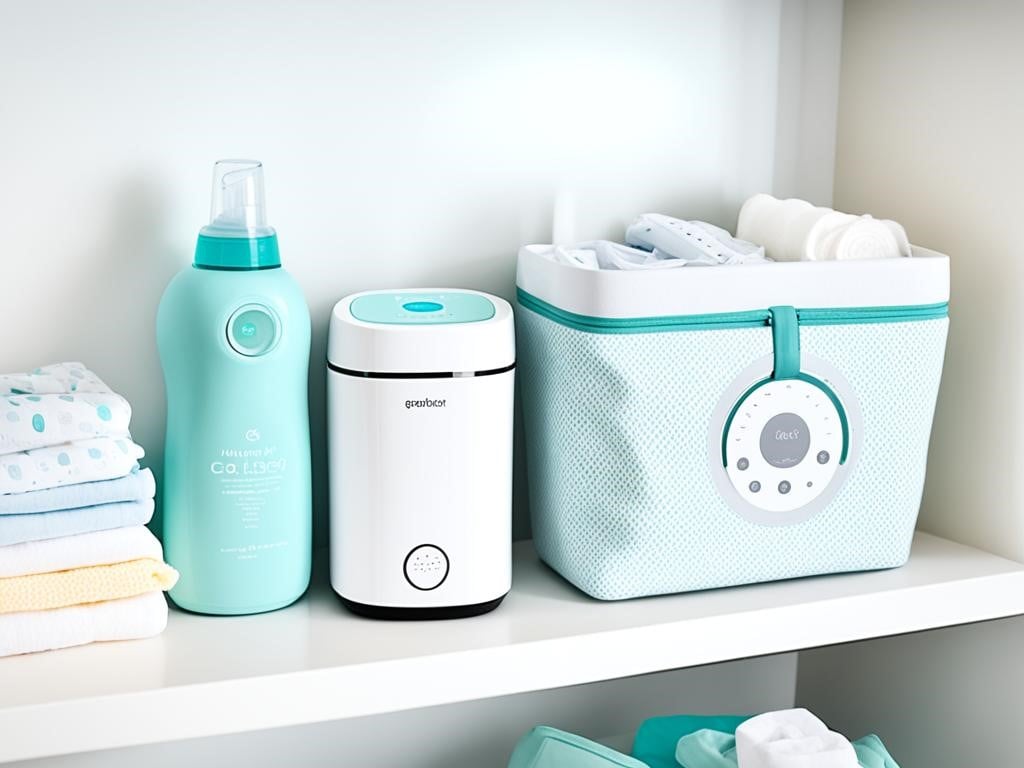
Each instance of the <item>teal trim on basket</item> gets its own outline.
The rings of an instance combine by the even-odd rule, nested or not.
[[[796,309],[790,306],[777,306],[770,309],[770,323],[772,328],[774,365],[772,377],[776,379],[791,379],[799,377],[801,364],[799,322]]]
[[[732,328],[750,328],[767,326],[769,315],[768,310],[639,318],[605,318],[585,316],[564,310],[535,297],[521,289],[517,289],[517,298],[520,305],[564,326],[587,332],[609,334],[618,334],[677,331],[682,330],[718,330]]]
[[[607,318],[582,315],[561,309],[530,294],[517,287],[517,300],[521,306],[563,326],[590,333],[619,334],[708,330],[765,327],[769,324],[771,313],[768,309],[731,312],[632,318]],[[814,326],[921,321],[946,318],[948,314],[948,302],[930,304],[881,307],[821,308],[796,309],[799,325]]]

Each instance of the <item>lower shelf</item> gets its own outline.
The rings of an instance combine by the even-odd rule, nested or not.
[[[347,613],[328,586],[325,573],[316,574],[310,594],[289,609],[252,617],[204,617],[173,611],[167,632],[151,640],[97,645],[0,660],[0,762],[356,717],[572,685],[1024,614],[1024,565],[919,532],[907,567],[890,571],[826,577],[616,603],[599,603],[574,590],[539,562],[529,541],[516,544],[513,590],[495,612],[470,619],[403,624],[362,619]]]

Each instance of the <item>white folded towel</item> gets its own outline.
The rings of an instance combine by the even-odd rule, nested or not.
[[[100,641],[137,639],[155,636],[163,631],[167,624],[168,610],[166,599],[162,591],[154,591],[134,597],[103,602],[86,604],[50,610],[0,614],[0,657],[63,648]]]
[[[763,245],[767,256],[775,261],[820,261],[869,259],[911,256],[909,240],[903,227],[894,221],[876,219],[867,215],[858,216],[815,205],[800,199],[780,200],[766,194],[758,194],[748,199],[741,208],[736,237]]]
[[[805,709],[792,709],[763,714],[743,722],[736,730],[736,751],[739,768],[858,768],[859,764],[854,748],[845,737],[828,729],[822,721]]]
[[[36,541],[31,541],[0,547],[0,578],[67,570],[82,567],[111,564],[146,558],[162,561],[163,555],[160,541],[144,526],[133,526]]]

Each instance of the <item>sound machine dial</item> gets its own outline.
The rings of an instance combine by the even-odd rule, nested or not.
[[[712,417],[708,440],[712,474],[717,489],[732,510],[753,523],[765,525],[788,525],[805,521],[825,508],[840,490],[859,456],[859,438],[862,425],[858,399],[841,373],[826,361],[804,352],[800,371],[796,376],[775,378],[772,355],[753,363],[737,377],[720,398]]]
[[[735,489],[745,501],[766,511],[777,512],[789,511],[802,507],[817,498],[829,485],[838,468],[843,446],[844,429],[841,416],[832,399],[818,386],[799,379],[768,381],[757,387],[738,404],[725,437],[726,472]]]

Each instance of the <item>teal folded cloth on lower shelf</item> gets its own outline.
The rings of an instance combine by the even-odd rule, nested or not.
[[[738,764],[735,747],[735,731],[749,716],[679,716],[652,718],[642,724],[635,738],[632,756],[651,768],[736,768]],[[852,743],[861,768],[899,768],[898,764],[887,751],[880,738],[874,735],[868,735]]]
[[[735,735],[721,731],[704,729],[680,738],[677,744],[675,757],[676,767],[693,768],[737,768],[738,764]]]
[[[864,768],[899,768],[899,766],[889,753],[879,737],[871,734],[853,742],[853,746],[860,764]]]
[[[82,508],[20,515],[0,515],[0,547],[9,545],[124,527],[145,525],[149,523],[154,511],[154,502],[152,498],[144,500],[99,505]]]
[[[508,768],[648,768],[644,763],[610,748],[577,735],[546,726],[539,726],[534,728],[519,741],[508,763]]]
[[[718,716],[677,715],[651,718],[642,723],[634,740],[632,755],[652,768],[679,768],[675,755],[678,742],[684,736],[703,730],[718,731],[733,735],[737,727],[750,717],[722,715]]]
[[[736,740],[733,735],[720,731],[703,730],[681,737],[677,745],[675,757],[675,768],[737,768]],[[876,735],[869,735],[852,743],[859,765],[863,768],[900,768]]]

